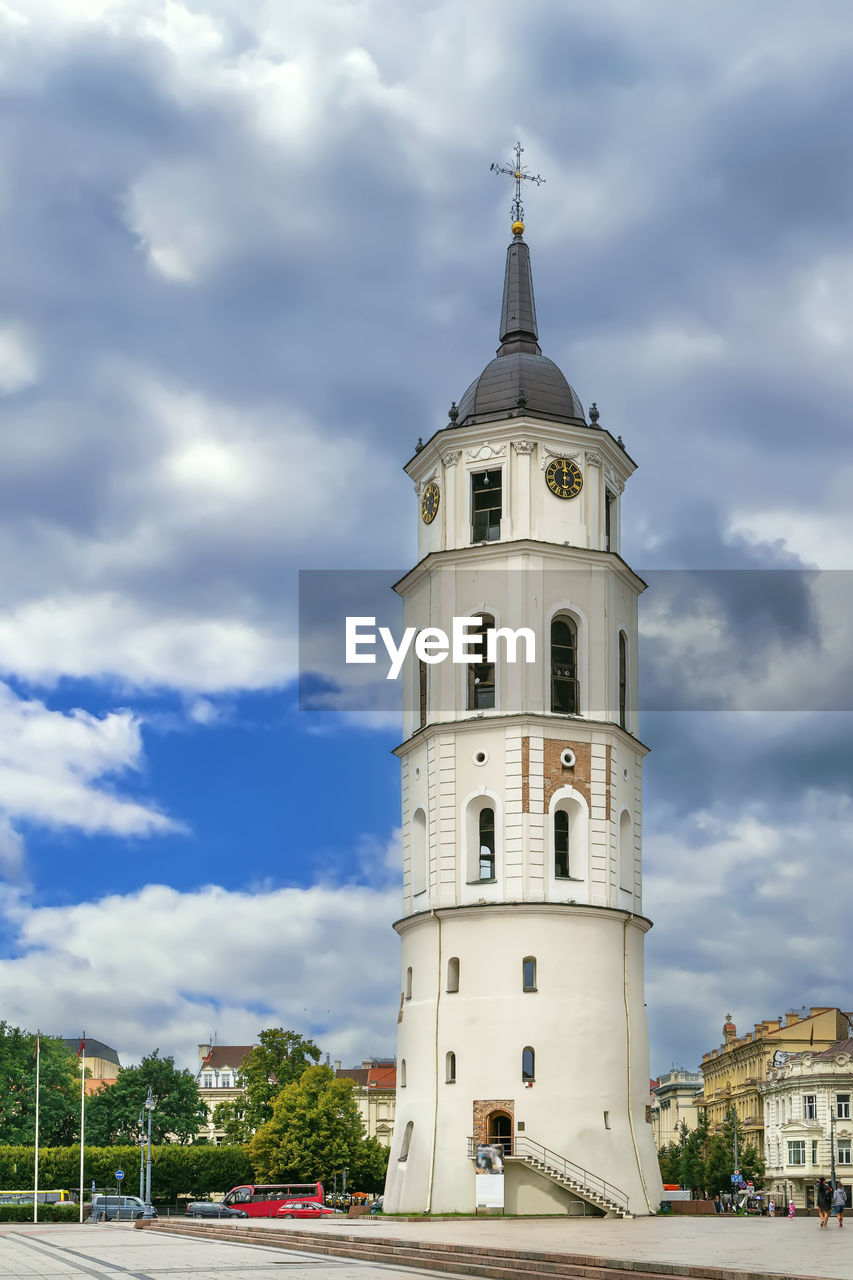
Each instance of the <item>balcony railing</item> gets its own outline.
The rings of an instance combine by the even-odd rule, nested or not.
[[[491,1145],[502,1146],[504,1158],[515,1157],[539,1162],[561,1178],[579,1185],[586,1191],[606,1200],[627,1211],[628,1197],[621,1189],[575,1164],[564,1156],[548,1149],[524,1135],[496,1139]],[[478,1143],[471,1136],[468,1140],[468,1157],[476,1157]]]

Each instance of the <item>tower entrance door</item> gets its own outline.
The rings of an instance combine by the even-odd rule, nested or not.
[[[512,1142],[512,1117],[505,1112],[495,1112],[489,1117],[488,1126],[488,1140],[490,1144],[501,1145],[505,1156],[511,1154]]]

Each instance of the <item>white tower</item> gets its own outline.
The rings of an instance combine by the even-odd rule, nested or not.
[[[453,617],[477,616],[484,627],[531,628],[538,646],[535,663],[511,662],[506,648],[472,666],[408,661],[405,735],[401,746],[404,910],[395,927],[402,939],[396,1119],[386,1190],[386,1212],[472,1211],[483,1199],[488,1177],[476,1174],[478,1144],[500,1144],[504,1154],[504,1202],[507,1212],[648,1213],[658,1207],[662,1192],[649,1115],[649,1060],[643,972],[644,937],[651,925],[642,914],[641,771],[646,749],[637,738],[637,599],[644,585],[619,556],[620,500],[635,463],[590,412],[589,424],[574,390],[539,346],[528,250],[517,217],[507,255],[498,353],[450,412],[450,419],[405,466],[418,494],[419,563],[399,584],[407,626],[452,631]]]

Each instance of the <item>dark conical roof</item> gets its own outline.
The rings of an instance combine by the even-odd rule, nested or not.
[[[585,421],[583,408],[578,397],[557,365],[542,354],[539,344],[529,248],[519,232],[508,246],[501,312],[500,346],[496,356],[468,388],[459,402],[456,425],[463,425],[466,421],[491,419],[521,413],[558,420]]]

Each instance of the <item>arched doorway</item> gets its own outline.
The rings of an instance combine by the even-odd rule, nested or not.
[[[505,1112],[494,1112],[489,1116],[488,1125],[488,1140],[489,1144],[501,1145],[505,1156],[511,1154],[513,1133],[512,1128],[512,1117]]]

